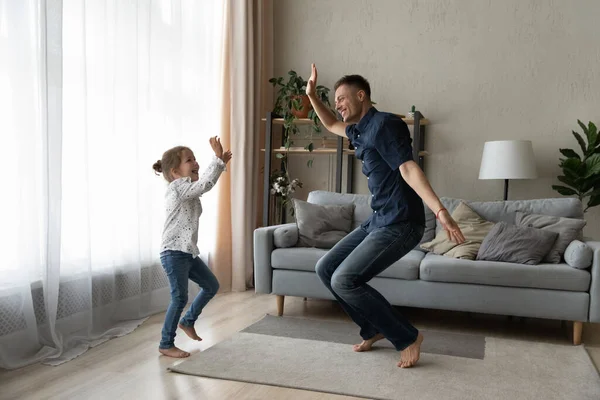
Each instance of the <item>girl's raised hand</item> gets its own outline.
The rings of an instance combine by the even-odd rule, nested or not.
[[[221,158],[224,163],[226,164],[231,160],[232,156],[232,152],[229,150],[225,152]]]
[[[214,152],[216,157],[223,159],[223,148],[221,144],[220,139],[218,136],[213,136],[215,137],[211,137],[209,141],[212,148]]]

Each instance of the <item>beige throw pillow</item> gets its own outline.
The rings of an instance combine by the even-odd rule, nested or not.
[[[452,218],[456,221],[462,232],[465,238],[465,242],[459,245],[455,242],[448,239],[447,232],[443,229],[439,231],[435,238],[431,242],[423,243],[420,247],[435,254],[464,259],[475,260],[479,249],[484,239],[493,227],[494,223],[485,220],[470,208],[465,202],[461,202],[452,213]]]

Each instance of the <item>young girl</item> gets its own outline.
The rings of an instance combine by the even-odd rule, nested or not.
[[[189,357],[189,353],[175,347],[174,342],[177,327],[181,328],[191,339],[202,340],[195,331],[194,324],[205,305],[212,299],[219,289],[219,284],[215,276],[198,256],[200,251],[197,246],[198,232],[198,221],[202,211],[199,196],[213,188],[232,156],[230,151],[224,152],[219,138],[213,136],[209,141],[215,156],[201,177],[198,173],[199,167],[192,151],[188,147],[179,146],[166,151],[160,160],[152,166],[155,171],[162,174],[169,183],[166,194],[166,220],[164,225],[160,257],[162,265],[166,272],[170,283],[171,300],[165,318],[159,350],[164,355],[178,358]],[[198,284],[201,290],[182,319],[179,318],[188,300],[188,279]]]

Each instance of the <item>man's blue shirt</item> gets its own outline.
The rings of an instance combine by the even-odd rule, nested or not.
[[[374,213],[361,225],[369,232],[377,228],[408,221],[423,225],[425,224],[423,202],[413,189],[405,182],[400,173],[399,168],[404,162],[413,160],[412,141],[409,130],[405,122],[399,117],[390,113],[380,112],[373,106],[364,117],[358,123],[347,126],[346,135],[355,149],[356,158],[362,161],[362,171],[367,177],[369,190],[371,194],[371,207]]]

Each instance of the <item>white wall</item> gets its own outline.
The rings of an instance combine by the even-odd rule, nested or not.
[[[577,120],[600,122],[600,0],[504,0],[500,1],[466,0],[275,0],[274,5],[274,72],[280,76],[293,68],[308,79],[311,61],[317,63],[320,83],[331,87],[340,76],[351,73],[361,74],[370,80],[374,100],[380,110],[405,114],[414,103],[433,124],[427,128],[426,148],[432,153],[424,165],[428,176],[438,195],[484,200],[503,199],[503,181],[481,181],[477,179],[483,145],[486,140],[523,138],[533,140],[540,178],[533,181],[511,181],[509,199],[522,199],[561,196],[550,188],[557,182],[559,147],[579,148],[570,132],[578,129]],[[319,156],[311,170],[305,167],[306,158],[290,164],[295,175],[305,181],[305,189],[298,194],[302,198],[311,189],[333,187],[333,183],[323,179],[332,175],[333,163],[325,156]],[[587,234],[600,239],[600,206],[589,211]],[[366,192],[366,181],[357,165],[355,177],[355,192]]]

